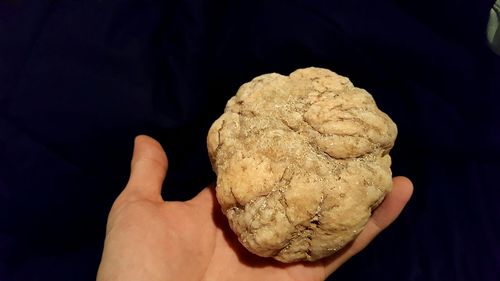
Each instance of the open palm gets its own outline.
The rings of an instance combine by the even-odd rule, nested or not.
[[[394,178],[394,188],[374,213],[364,230],[353,242],[332,257],[311,263],[282,264],[272,259],[255,256],[242,247],[228,225],[216,201],[213,187],[207,187],[191,200],[184,202],[165,202],[161,196],[161,190],[168,164],[166,156],[160,144],[151,138],[139,135],[136,140],[130,178],[124,190],[116,200],[109,215],[104,249],[97,279],[102,280],[246,280],[323,280],[347,260],[365,247],[378,233],[389,225],[399,214],[409,199],[413,190],[411,182],[403,177]]]

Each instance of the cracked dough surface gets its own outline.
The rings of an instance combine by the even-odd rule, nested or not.
[[[213,168],[217,175],[217,199],[239,241],[250,251],[260,256],[271,257],[283,262],[312,261],[331,255],[355,238],[367,223],[372,211],[383,199],[386,193],[392,188],[391,159],[388,154],[394,143],[397,133],[397,127],[388,116],[378,109],[371,95],[364,90],[353,86],[349,79],[323,68],[307,68],[297,70],[287,76],[274,73],[262,75],[241,86],[236,95],[228,101],[223,115],[214,122],[208,134],[208,150]]]

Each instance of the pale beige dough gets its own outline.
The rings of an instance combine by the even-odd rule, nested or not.
[[[260,256],[271,257],[283,262],[313,261],[333,254],[355,238],[367,223],[372,211],[392,188],[389,151],[393,146],[397,133],[397,127],[388,116],[378,109],[372,97],[367,91],[353,86],[349,79],[323,68],[308,68],[296,70],[288,76],[272,73],[259,76],[241,86],[237,94],[228,101],[224,114],[214,122],[208,134],[208,151],[217,179],[216,193],[218,201],[239,241],[250,251]]]

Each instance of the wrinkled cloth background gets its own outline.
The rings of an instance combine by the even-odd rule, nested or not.
[[[210,125],[222,112],[226,101],[240,85],[257,75],[270,72],[289,73],[297,68],[312,66],[326,67],[351,78],[354,84],[371,92],[382,110],[388,113],[399,126],[399,135],[393,153],[393,173],[410,177],[416,186],[414,196],[402,216],[364,251],[335,272],[331,280],[500,280],[500,213],[498,176],[500,171],[500,58],[487,48],[486,27],[494,0],[468,1],[463,0],[335,1],[210,1],[206,0],[164,1],[64,1],[0,0],[0,280],[93,280],[95,276],[101,252],[107,214],[112,203],[127,181],[134,135],[145,133],[157,138],[166,149],[171,163],[164,198],[170,200],[189,199],[214,179],[207,156],[205,138]]]

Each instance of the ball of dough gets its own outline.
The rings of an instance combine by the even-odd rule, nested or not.
[[[208,150],[212,165],[217,177],[216,195],[221,207],[238,239],[252,253],[265,257],[272,257],[282,262],[313,261],[333,254],[355,238],[367,223],[372,211],[383,199],[392,186],[390,150],[393,146],[397,133],[396,126],[389,117],[378,109],[372,97],[367,91],[353,86],[349,79],[323,68],[308,68],[296,70],[288,76],[272,73],[259,76],[241,86],[237,94],[228,101],[223,115],[214,122],[208,134]]]

